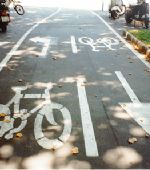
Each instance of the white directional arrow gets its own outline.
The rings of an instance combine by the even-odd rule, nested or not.
[[[119,103],[126,112],[141,126],[146,132],[150,134],[150,103],[141,103],[133,91],[124,77],[120,71],[117,71],[115,72],[118,78],[122,84],[122,85],[126,91],[130,98],[132,102],[133,103]]]
[[[30,40],[36,43],[43,44],[44,44],[40,55],[41,58],[45,58],[47,54],[48,49],[50,45],[50,39],[46,38],[36,37],[35,38],[31,38]]]

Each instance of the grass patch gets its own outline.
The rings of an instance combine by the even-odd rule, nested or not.
[[[147,45],[150,46],[150,30],[130,30],[128,31],[132,34],[138,39]]]

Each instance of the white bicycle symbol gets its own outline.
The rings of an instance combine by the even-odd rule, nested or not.
[[[27,122],[27,118],[31,116],[34,113],[38,111],[34,124],[34,135],[39,145],[46,149],[56,149],[62,146],[68,139],[70,137],[72,124],[70,113],[68,109],[62,105],[57,103],[52,102],[50,98],[50,91],[53,87],[53,83],[49,83],[45,89],[45,93],[41,94],[22,94],[21,92],[27,89],[27,87],[25,86],[19,86],[11,88],[15,91],[16,95],[5,105],[0,104],[0,113],[5,113],[6,115],[3,121],[0,121],[0,137],[4,137],[6,139],[11,139],[15,133],[19,132],[26,126]],[[50,139],[44,136],[44,134],[42,131],[42,123],[44,116],[45,116],[48,122],[52,125],[57,125],[57,124],[54,119],[53,113],[53,109],[57,109],[58,110],[62,113],[63,119],[63,124],[64,124],[62,133],[59,137],[58,139]],[[28,111],[25,109],[21,109],[20,111],[20,100],[24,98],[25,99],[29,98],[29,99],[33,98],[35,99],[40,98],[45,99],[41,104],[32,109],[32,110]],[[20,118],[21,120],[21,124],[16,128],[14,128],[14,122],[16,118]],[[11,104],[13,104],[14,102],[14,114],[12,118],[11,116],[10,110],[9,108]]]
[[[85,37],[81,37],[77,40],[79,40],[79,42],[85,45],[88,45],[92,47],[92,51],[101,51],[97,48],[106,48],[106,47],[110,50],[114,50],[116,49],[112,48],[112,46],[120,44],[119,43],[119,41],[117,39],[109,37],[102,38],[98,38],[94,43],[94,40],[91,38]]]

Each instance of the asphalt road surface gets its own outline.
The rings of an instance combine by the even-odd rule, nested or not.
[[[150,168],[150,140],[149,136],[150,130],[150,65],[122,39],[116,25],[104,15],[97,11],[76,10],[39,8],[26,8],[26,13],[23,17],[11,12],[12,20],[8,26],[8,30],[6,34],[0,33],[0,138],[0,169],[13,169],[22,168],[26,169],[39,168],[99,169],[106,168]]]

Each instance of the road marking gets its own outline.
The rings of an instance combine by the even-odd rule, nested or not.
[[[98,152],[97,145],[94,132],[93,125],[92,123],[90,111],[87,99],[85,87],[83,86],[84,80],[82,79],[78,79],[77,84],[78,94],[79,98],[79,102],[81,113],[82,124],[84,137],[86,153],[86,156],[92,157],[96,157],[99,156]]]
[[[133,91],[128,83],[120,71],[117,71],[115,72],[122,85],[126,91],[130,98],[132,102],[133,103],[119,103],[124,110],[126,110],[127,113],[142,127],[146,132],[150,134],[150,117],[149,113],[150,109],[150,103],[141,103],[136,95]]]
[[[25,94],[23,98],[30,99],[34,99],[34,98],[38,99],[43,97],[42,94]]]
[[[77,39],[79,40],[78,41],[82,44],[91,46],[92,50],[92,51],[99,52],[100,50],[100,48],[108,48],[110,50],[116,50],[112,48],[112,46],[117,45],[119,45],[119,41],[117,39],[109,37],[101,38],[99,38],[95,40],[89,37],[81,37]]]
[[[64,144],[69,138],[71,133],[72,125],[71,115],[68,109],[62,105],[61,104],[52,102],[50,96],[50,91],[53,87],[53,83],[48,83],[46,90],[45,88],[45,93],[40,94],[41,96],[45,95],[45,101],[41,103],[30,111],[26,109],[21,109],[20,111],[20,100],[26,97],[29,97],[29,99],[35,97],[39,98],[39,94],[28,94],[23,97],[22,91],[27,89],[27,86],[22,86],[12,87],[12,88],[15,92],[16,93],[14,97],[5,105],[0,104],[0,112],[4,113],[6,114],[5,118],[8,122],[4,121],[0,121],[0,137],[4,136],[5,139],[9,139],[13,138],[14,134],[21,131],[23,129],[24,129],[28,122],[27,123],[27,118],[31,116],[33,113],[37,112],[37,115],[35,119],[34,126],[34,134],[38,144],[44,148],[47,149],[56,149]],[[64,126],[63,127],[62,132],[58,138],[59,139],[51,139],[47,138],[43,132],[42,125],[43,125],[42,121],[45,116],[50,125],[57,125],[57,124],[54,119],[54,115],[53,110],[58,110],[59,112],[57,113],[62,113],[63,121]],[[14,114],[12,118],[11,116],[10,110],[9,108],[11,104],[13,104],[14,102]],[[16,118],[22,118],[20,123],[17,128],[14,124]]]
[[[35,139],[36,139],[39,145],[46,149],[56,149],[60,147],[69,139],[71,132],[72,125],[71,118],[69,110],[60,104],[56,103],[52,103],[48,105],[46,105],[41,109],[39,113],[35,119],[34,128]],[[59,139],[49,139],[46,137],[45,136],[42,129],[42,123],[44,115],[48,114],[49,117],[53,117],[53,112],[51,112],[49,111],[54,109],[59,110],[62,114],[64,122],[63,130],[60,136],[59,135]],[[49,123],[52,124],[52,122]]]
[[[40,58],[46,58],[47,53],[50,45],[51,40],[47,38],[35,37],[36,38],[31,38],[30,40],[36,43],[40,43],[41,44],[42,42],[43,46],[41,53],[39,55]]]
[[[0,63],[0,73],[2,71],[3,67],[4,67],[8,64],[7,63],[15,53],[17,50],[21,45],[28,35],[37,27],[42,23],[46,21],[48,19],[49,19],[58,13],[61,9],[59,8],[58,10],[53,13],[49,16],[43,19],[39,22],[30,28],[20,39],[16,44],[6,56]]]
[[[134,92],[131,88],[126,80],[123,76],[121,72],[119,71],[115,71],[115,73],[122,84],[122,85],[126,91],[130,98],[132,102],[139,103],[140,103],[139,99],[137,97]]]
[[[2,46],[10,43],[11,42],[0,42],[0,46]]]
[[[71,42],[72,52],[76,54],[77,52],[78,54],[78,51],[75,38],[74,36],[71,36]]]
[[[123,39],[111,26],[100,16],[96,13],[92,11],[90,11],[93,15],[97,16],[109,29],[111,31],[115,34],[118,38],[119,39],[126,45],[126,47],[130,49],[142,62],[150,69],[150,63],[146,61],[142,55],[135,50],[134,50],[132,46]]]

